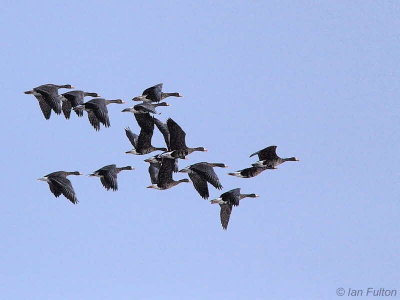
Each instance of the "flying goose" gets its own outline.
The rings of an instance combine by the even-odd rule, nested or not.
[[[159,102],[164,99],[171,96],[178,97],[182,97],[179,93],[175,92],[176,93],[163,93],[162,90],[163,84],[161,83],[156,85],[155,85],[144,90],[141,96],[134,97],[132,100],[134,101],[155,102]]]
[[[51,192],[57,197],[58,197],[62,194],[69,200],[74,204],[77,204],[78,202],[75,192],[69,179],[66,178],[67,176],[72,175],[84,175],[77,171],[70,172],[62,171],[58,171],[46,175],[42,178],[38,178],[38,180],[47,182],[49,186]]]
[[[117,174],[124,170],[134,170],[134,168],[130,166],[122,167],[116,167],[116,165],[115,164],[111,164],[103,167],[88,175],[88,176],[92,176],[99,177],[101,182],[104,187],[108,190],[112,189],[114,191],[118,190]]]
[[[220,206],[220,219],[222,227],[225,231],[227,229],[229,221],[233,206],[239,206],[239,202],[244,198],[249,197],[254,198],[259,196],[255,194],[241,194],[240,192],[240,188],[236,188],[224,193],[218,198],[210,201],[212,205],[213,204],[217,204],[217,202]]]
[[[295,157],[285,158],[281,158],[276,154],[276,150],[277,146],[270,146],[265,148],[250,155],[251,158],[253,156],[258,154],[259,160],[251,165],[255,166],[272,168],[276,168],[279,165],[287,161],[300,161]]]
[[[88,118],[90,123],[95,129],[96,131],[100,130],[100,122],[106,127],[110,127],[110,121],[109,121],[107,105],[113,103],[122,104],[125,102],[120,99],[112,100],[107,100],[103,98],[96,98],[77,106],[73,110],[78,111],[86,110],[88,114]]]
[[[201,197],[208,200],[209,192],[207,182],[213,185],[217,189],[222,189],[222,186],[216,173],[215,173],[213,168],[216,167],[226,168],[227,166],[222,163],[215,163],[202,162],[193,164],[179,171],[183,173],[188,173],[190,178],[193,183],[194,187]]]
[[[62,106],[62,101],[65,99],[60,95],[58,93],[58,89],[63,88],[70,89],[75,88],[69,84],[65,85],[45,84],[46,85],[41,85],[32,89],[32,90],[23,92],[26,94],[33,94],[39,102],[40,107],[45,119],[49,119],[51,115],[51,109],[57,114],[61,114]]]
[[[155,109],[156,107],[161,106],[170,106],[169,104],[165,102],[157,103],[154,104],[149,102],[143,102],[143,103],[135,105],[132,107],[123,109],[122,112],[130,112],[136,114],[142,114],[146,113],[159,114]]]
[[[173,180],[172,175],[175,168],[175,159],[163,158],[161,164],[158,174],[157,183],[149,186],[146,188],[152,188],[160,190],[163,190],[171,188],[183,182],[191,182],[187,179],[182,179],[177,181]]]
[[[149,130],[145,128],[144,129],[142,128],[140,132],[139,136],[135,134],[131,131],[129,127],[124,129],[126,130],[125,131],[126,135],[134,148],[134,149],[131,150],[124,153],[139,155],[142,155],[150,153],[154,151],[167,151],[167,148],[155,147],[151,145],[151,141],[153,133],[153,130]]]
[[[190,154],[195,151],[202,151],[206,153],[207,149],[203,147],[197,147],[195,148],[187,147],[185,140],[186,134],[180,126],[173,120],[170,117],[167,121],[167,126],[169,134],[170,151],[162,155],[168,158],[173,158],[181,156],[186,156]]]
[[[148,170],[152,184],[157,184],[158,182],[158,177],[159,169],[160,169],[163,158],[162,159],[161,155],[156,155],[154,156],[149,158],[144,160],[144,161],[149,163],[149,166]],[[173,172],[178,172],[178,159],[175,159]]]
[[[101,96],[96,93],[88,92],[86,92],[79,90],[73,90],[75,91],[70,91],[62,94],[63,98],[64,96],[64,100],[62,103],[62,110],[66,119],[70,118],[71,109],[75,107],[84,103],[84,97],[88,96],[95,97],[99,97]],[[75,110],[76,114],[80,117],[84,115],[82,110]]]

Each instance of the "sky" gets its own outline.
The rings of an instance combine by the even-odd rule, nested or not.
[[[5,299],[338,299],[337,289],[396,289],[400,298],[400,257],[399,118],[400,28],[399,1],[232,1],[5,1],[0,12],[2,104],[1,119],[2,187],[0,229],[2,249],[0,253],[0,296]],[[147,87],[164,82],[164,92],[180,92],[184,98],[169,98],[170,107],[160,107],[159,119],[173,118],[187,133],[186,140],[189,147],[205,146],[209,152],[194,152],[180,167],[202,161],[226,163],[230,169],[215,169],[225,189],[221,191],[210,188],[210,200],[231,189],[240,187],[243,193],[256,193],[261,197],[244,199],[232,213],[228,231],[221,230],[218,206],[201,199],[189,182],[166,191],[146,189],[150,182],[144,157],[124,154],[132,148],[123,130],[128,126],[138,134],[139,128],[131,114],[120,112],[133,103],[129,100]],[[111,127],[95,132],[86,117],[66,119],[53,113],[51,120],[45,120],[34,97],[22,93],[44,83],[66,84],[111,99],[122,98],[127,104],[109,106]],[[112,162],[120,166],[132,165],[136,169],[118,174],[118,192],[105,191],[98,179],[85,176],[70,177],[80,203],[74,206],[63,197],[55,198],[50,192],[47,184],[36,179],[56,170],[79,171],[86,175]],[[278,145],[277,152],[281,157],[297,156],[301,161],[284,163],[278,170],[267,171],[251,179],[236,178],[226,174],[249,166],[256,160],[248,155],[270,145]],[[155,131],[153,145],[163,146],[162,134]],[[185,178],[186,174],[173,174],[176,179]]]

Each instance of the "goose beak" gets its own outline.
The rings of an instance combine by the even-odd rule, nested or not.
[[[260,197],[260,196],[256,194],[255,197]]]
[[[85,175],[82,173],[80,171],[78,175]]]
[[[25,91],[24,94],[33,94],[33,91]]]

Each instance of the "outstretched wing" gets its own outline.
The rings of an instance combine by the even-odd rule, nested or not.
[[[163,84],[161,83],[156,85],[155,85],[144,90],[142,94],[147,96],[145,97],[153,102],[159,102],[161,99],[161,93]]]
[[[193,183],[193,185],[196,190],[203,199],[208,199],[209,197],[209,193],[207,183],[207,181],[203,178],[194,172],[192,172],[188,174],[190,178]]]
[[[88,113],[88,117],[90,124],[94,127],[96,131],[99,131],[100,129],[100,122],[92,110],[89,110]]]
[[[37,99],[39,103],[40,108],[45,118],[45,119],[49,119],[51,115],[51,108],[40,94],[35,94],[35,96]]]
[[[153,184],[157,184],[158,182],[158,177],[160,166],[160,164],[156,163],[151,163],[148,169],[150,175],[151,183]]]
[[[158,185],[159,187],[163,187],[166,183],[167,184],[173,180],[172,178],[172,174],[174,169],[175,164],[175,160],[174,159],[164,158],[162,161],[158,176]]]
[[[67,101],[63,101],[62,104],[62,110],[64,115],[66,119],[69,119],[70,117],[71,112],[72,108],[71,102],[68,99]]]
[[[159,120],[157,118],[153,117],[155,125],[156,125],[159,130],[162,134],[166,143],[168,151],[170,151],[170,140],[169,131],[167,125]]]
[[[170,118],[167,121],[167,125],[170,136],[170,146],[171,150],[183,150],[187,149],[186,143],[185,142],[185,138],[186,134],[182,129],[175,121]]]
[[[279,158],[276,153],[276,150],[277,146],[270,146],[261,150],[250,155],[250,157],[251,157],[257,154],[259,158],[259,160],[274,160],[278,158]]]
[[[134,134],[130,129],[128,126],[126,129],[125,127],[125,131],[126,135],[131,143],[136,150],[137,147],[138,135]]]
[[[74,204],[78,204],[78,200],[76,196],[70,180],[65,177],[59,176],[54,176],[48,179],[51,181],[51,182],[59,192],[60,192],[69,200]]]
[[[222,227],[225,230],[227,230],[228,225],[230,218],[231,213],[233,208],[231,204],[220,204],[220,219]]]
[[[193,164],[190,168],[196,172],[202,177],[216,188],[218,189],[222,189],[222,186],[217,175],[212,167],[208,165],[202,163]]]
[[[142,129],[149,131],[154,131],[154,121],[152,117],[151,117],[149,113],[142,113],[140,114],[134,114],[135,118],[136,119],[138,124],[141,128]]]
[[[240,188],[236,188],[222,194],[221,195],[222,200],[234,206],[238,206],[240,201]]]
[[[111,189],[115,191],[118,190],[117,176],[116,172],[110,170],[106,172],[103,172],[102,177],[100,177],[101,182],[103,185],[107,190]]]
[[[99,121],[106,127],[110,127],[110,123],[109,119],[107,106],[105,104],[101,103],[102,104],[97,105],[95,109],[93,111]]]

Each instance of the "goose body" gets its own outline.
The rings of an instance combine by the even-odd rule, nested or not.
[[[109,190],[111,189],[114,191],[118,190],[118,186],[117,177],[118,173],[119,173],[124,170],[134,170],[134,168],[130,166],[122,167],[116,167],[116,165],[115,164],[111,164],[103,167],[97,170],[88,176],[92,176],[99,177],[101,182],[105,189]]]
[[[222,189],[222,186],[220,182],[218,177],[213,168],[216,167],[226,168],[227,166],[222,163],[215,163],[201,162],[189,166],[179,171],[183,173],[187,173],[192,182],[195,189],[199,194],[202,198],[207,199],[209,198],[209,192],[207,183],[209,183],[217,189]]]
[[[163,158],[160,156],[162,155],[158,155],[154,156],[144,160],[144,161],[149,163],[149,166],[148,171],[150,176],[151,182],[154,186],[154,184],[157,185],[158,181],[158,176],[161,165]],[[174,168],[173,172],[178,172],[178,161],[176,158],[174,161]]]
[[[58,89],[63,88],[71,89],[73,88],[70,84],[64,85],[46,84],[33,88],[32,90],[24,92],[26,94],[32,94],[35,96],[39,103],[40,108],[45,118],[45,119],[49,119],[51,115],[51,109],[57,114],[61,114],[62,108],[62,103],[65,98],[58,94]]]
[[[75,192],[69,179],[67,179],[67,176],[72,175],[84,175],[77,171],[70,172],[62,171],[58,171],[46,175],[38,180],[47,182],[49,186],[51,192],[57,197],[63,195],[70,201],[74,204],[77,204],[78,202]]]
[[[240,188],[236,188],[224,193],[218,198],[210,201],[212,205],[213,204],[219,204],[220,206],[220,219],[222,227],[225,231],[227,229],[230,218],[231,213],[234,206],[239,206],[240,200],[245,199],[243,198],[249,197],[254,198],[259,196],[255,194],[241,194],[240,192]]]

